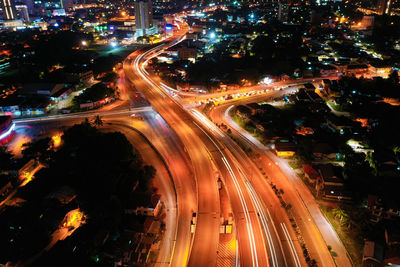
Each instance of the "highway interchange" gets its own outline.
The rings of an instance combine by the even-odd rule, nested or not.
[[[227,191],[233,215],[237,241],[236,265],[245,266],[307,266],[302,249],[287,214],[267,181],[266,176],[285,191],[284,199],[293,206],[292,213],[312,258],[316,260],[319,266],[352,266],[342,244],[333,229],[322,215],[314,198],[297,177],[286,168],[284,164],[269,151],[231,121],[227,114],[232,107],[231,103],[219,106],[211,112],[210,116],[213,122],[196,109],[187,108],[176,95],[171,93],[150,70],[146,70],[147,62],[157,54],[183,40],[188,28],[183,22],[180,29],[171,37],[162,44],[134,52],[125,61],[123,66],[126,77],[127,88],[124,93],[125,99],[133,99],[137,89],[149,102],[152,107],[126,108],[122,107],[106,111],[101,110],[83,113],[22,120],[17,120],[17,131],[29,127],[37,132],[57,132],[61,128],[82,122],[84,118],[99,115],[103,118],[105,131],[119,131],[125,134],[130,142],[140,151],[145,162],[154,166],[157,170],[156,181],[167,209],[167,228],[157,261],[157,266],[210,266],[223,265],[218,256],[220,218],[223,213],[220,209],[220,195],[217,181],[220,177]],[[230,137],[213,123],[227,123],[232,130],[232,135],[243,145],[257,152],[258,157],[252,158]],[[235,104],[278,96],[295,89],[291,87],[284,91],[268,91],[250,98],[237,100]],[[195,232],[191,233],[192,216],[195,211],[197,218]],[[334,261],[326,245],[330,245],[337,254]],[[142,115],[144,121],[134,120],[133,113]],[[215,96],[203,96],[209,98]]]

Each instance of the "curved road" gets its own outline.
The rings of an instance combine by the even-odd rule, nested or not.
[[[313,196],[297,175],[283,160],[279,158],[267,148],[233,121],[229,114],[230,109],[234,106],[231,104],[220,105],[211,111],[210,115],[216,123],[224,123],[230,126],[233,136],[241,141],[241,143],[254,152],[257,156],[254,160],[258,167],[263,169],[275,184],[285,192],[283,197],[285,201],[292,204],[292,211],[298,225],[299,226],[312,258],[317,260],[318,265],[323,266],[353,266],[345,248],[332,227],[328,222],[320,210],[318,204]],[[262,101],[274,97],[278,97],[286,92],[277,91],[263,96],[258,96],[235,102],[235,105],[244,104],[258,101]],[[338,255],[333,259],[326,245],[332,246],[332,250]]]

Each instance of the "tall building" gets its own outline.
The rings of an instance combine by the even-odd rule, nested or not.
[[[377,3],[377,11],[379,15],[384,15],[382,14],[390,15],[391,13],[392,1],[394,0],[378,0]]]
[[[16,9],[16,13],[18,18],[23,20],[24,22],[28,22],[30,21],[28,9],[28,6],[21,3],[17,3],[15,7]]]
[[[157,27],[154,27],[153,23],[152,4],[151,0],[137,0],[135,3],[135,16],[136,32],[136,36],[138,37],[148,35],[152,35],[156,33],[157,33]]]
[[[278,5],[278,15],[277,17],[280,22],[284,23],[288,22],[289,6],[289,4],[285,2],[279,2]]]
[[[3,11],[3,19],[6,20],[15,20],[16,18],[16,13],[14,0],[1,0],[1,3]]]

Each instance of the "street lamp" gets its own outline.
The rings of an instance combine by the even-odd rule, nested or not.
[[[215,39],[216,37],[216,36],[215,32],[211,32],[210,35],[210,36],[211,39]]]

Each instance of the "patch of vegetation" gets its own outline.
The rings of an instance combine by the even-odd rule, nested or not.
[[[102,83],[98,83],[94,85],[86,89],[85,89],[83,93],[79,95],[74,97],[73,102],[74,106],[78,106],[85,103],[98,101],[108,97],[114,97],[115,93],[115,91],[113,88]]]
[[[345,246],[355,266],[361,266],[362,253],[363,249],[364,242],[363,237],[368,236],[367,232],[371,232],[371,225],[368,219],[367,211],[358,208],[350,207],[338,207],[334,208],[321,205],[320,207],[323,212]],[[335,251],[331,251],[331,253],[335,253]]]
[[[149,199],[154,192],[152,181],[156,170],[151,166],[144,165],[138,152],[132,146],[124,135],[119,132],[103,133],[88,123],[88,121],[65,130],[61,138],[61,146],[56,149],[52,149],[51,140],[46,138],[35,141],[27,145],[24,151],[22,161],[26,162],[33,158],[39,158],[47,167],[38,172],[32,181],[18,191],[18,197],[27,201],[22,207],[11,207],[1,214],[0,225],[1,236],[0,245],[4,251],[0,255],[0,262],[24,260],[29,258],[38,253],[49,243],[50,234],[58,228],[63,218],[68,211],[79,207],[87,217],[86,224],[76,230],[67,240],[60,242],[36,262],[34,266],[51,266],[58,262],[62,254],[65,265],[77,264],[87,266],[93,266],[93,257],[101,259],[104,266],[108,266],[103,253],[107,251],[113,253],[121,244],[120,235],[127,226],[138,227],[143,225],[143,221],[137,220],[135,225],[130,225],[124,218],[124,211],[137,198],[144,198]],[[54,193],[66,187],[71,189],[75,197],[67,203],[60,202]],[[10,160],[9,155],[1,153],[1,159]]]

